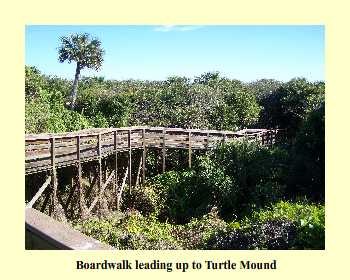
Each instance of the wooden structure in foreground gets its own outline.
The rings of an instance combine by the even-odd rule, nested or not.
[[[116,195],[116,204],[119,209],[121,194],[128,178],[128,185],[132,186],[132,152],[136,150],[142,150],[142,155],[140,161],[135,184],[139,183],[140,175],[143,184],[145,182],[146,170],[146,152],[148,148],[156,148],[162,150],[162,171],[166,170],[166,149],[188,149],[188,164],[191,168],[192,150],[213,148],[219,142],[227,142],[242,138],[258,141],[265,145],[271,145],[280,140],[281,130],[253,129],[247,129],[235,132],[231,131],[204,130],[160,127],[144,127],[135,127],[81,130],[81,131],[58,134],[25,135],[25,175],[49,171],[49,175],[40,189],[27,204],[27,208],[31,208],[37,200],[50,185],[52,190],[51,194],[52,208],[54,212],[58,204],[57,193],[57,168],[72,166],[77,166],[77,184],[80,198],[79,203],[82,216],[90,213],[99,202],[101,196],[108,184],[113,183]],[[93,199],[89,207],[85,205],[84,198],[82,172],[82,164],[91,161],[98,162],[97,174],[98,196]],[[125,174],[120,185],[118,181],[118,156],[122,153],[128,153],[128,166],[124,168]],[[102,158],[114,157],[114,168],[108,176],[103,176]]]

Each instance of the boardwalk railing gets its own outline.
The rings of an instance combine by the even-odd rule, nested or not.
[[[52,169],[53,165],[57,168],[76,164],[78,162],[85,162],[99,159],[115,153],[129,151],[137,149],[154,148],[164,149],[174,148],[191,150],[212,148],[217,142],[224,141],[231,141],[238,138],[246,138],[249,140],[256,140],[265,145],[271,145],[275,142],[280,130],[255,129],[247,129],[235,132],[231,131],[208,130],[154,127],[127,127],[125,128],[95,129],[59,134],[50,134],[26,135],[25,140],[25,170],[26,174],[34,173]]]
[[[125,128],[93,129],[61,134],[25,135],[25,175],[45,171],[49,171],[41,187],[37,188],[36,193],[29,198],[25,208],[29,209],[39,205],[42,212],[49,206],[49,214],[59,220],[64,221],[67,215],[78,204],[80,218],[88,217],[96,209],[103,209],[103,198],[109,187],[109,192],[114,193],[110,198],[110,206],[120,209],[121,199],[123,191],[128,183],[130,194],[133,186],[138,185],[140,180],[144,185],[146,174],[146,152],[148,148],[160,149],[162,156],[162,171],[166,171],[166,149],[188,149],[188,166],[191,167],[192,150],[201,149],[209,149],[213,147],[219,142],[227,142],[239,139],[248,139],[248,141],[258,141],[264,145],[271,145],[279,141],[282,131],[278,130],[256,129],[247,129],[235,132],[229,131],[205,130],[173,128],[155,127],[129,127]],[[75,166],[70,193],[64,202],[62,196],[58,190],[58,182],[57,169],[65,166]],[[87,184],[83,179],[82,162],[94,161],[98,163],[90,174],[93,178],[91,182]],[[142,150],[139,163],[132,163],[132,150]],[[124,167],[118,166],[118,158],[121,152],[127,153],[128,157],[127,161],[123,163]],[[106,160],[102,161],[106,156],[111,156],[115,159],[111,161],[113,165],[107,168]],[[136,180],[132,179],[132,174],[136,175]],[[71,200],[75,193],[75,203]]]

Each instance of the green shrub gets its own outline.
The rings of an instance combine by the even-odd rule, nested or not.
[[[240,216],[246,214],[251,207],[260,208],[270,203],[284,198],[285,194],[285,182],[287,177],[288,165],[288,153],[284,150],[278,147],[269,148],[262,146],[258,143],[243,141],[236,141],[229,143],[221,144],[206,157],[201,158],[198,165],[199,170],[198,174],[200,178],[205,178],[204,181],[213,186],[217,183],[222,182],[216,196],[219,200],[220,210],[221,214],[229,219],[230,212]]]
[[[288,183],[288,190],[291,195],[299,194],[300,195],[305,195],[316,201],[324,201],[325,189],[325,109],[323,104],[319,109],[311,112],[307,117],[296,137],[292,152],[293,157],[290,166],[290,171]]]
[[[122,245],[120,243],[120,237],[123,236],[123,232],[120,226],[122,221],[125,217],[122,213],[117,213],[109,218],[101,218],[93,217],[87,220],[78,221],[73,224],[74,228],[75,228],[83,233],[96,239],[102,242],[110,245],[116,248],[121,249]]]
[[[287,220],[295,223],[296,229],[295,248],[300,249],[323,249],[325,240],[325,207],[321,205],[308,204],[305,202],[300,202],[294,203],[281,201],[279,203],[272,205],[270,209],[254,212],[248,224],[252,222],[265,222],[271,220]]]
[[[157,192],[153,185],[151,186],[147,184],[142,186],[140,185],[132,187],[132,191],[130,195],[128,189],[124,190],[123,201],[123,209],[135,209],[140,212],[144,216],[150,216],[151,214],[158,215],[164,206],[164,200],[159,191]]]
[[[127,220],[123,223],[122,227],[126,230],[127,234],[127,238],[124,238],[123,241],[128,249],[180,249],[176,239],[172,235],[173,229],[174,231],[174,226],[168,223],[163,223],[159,222],[155,216],[151,215],[147,218],[144,217],[136,212],[131,213]]]
[[[100,219],[96,218],[91,218],[87,220],[78,222],[73,226],[79,231],[100,241],[111,245],[118,249],[142,249],[147,250],[176,249],[180,249],[179,243],[172,235],[174,228],[174,226],[168,223],[160,223],[153,214],[146,218],[137,212],[133,211],[126,214],[117,213],[109,217]]]
[[[324,206],[308,204],[306,202],[302,203],[294,203],[281,201],[273,205],[269,208],[257,211],[238,222],[229,223],[227,227],[220,230],[214,231],[203,247],[207,249],[303,249],[324,249],[325,236],[324,233]]]
[[[220,218],[216,207],[213,207],[209,213],[204,215],[200,218],[193,218],[190,222],[186,224],[181,227],[177,227],[177,237],[182,243],[183,249],[203,249],[209,238],[215,233],[219,231],[225,231],[228,227],[225,221]]]
[[[59,132],[73,131],[91,127],[90,123],[83,115],[65,108],[65,100],[63,96],[60,92],[49,92],[45,90],[40,90],[36,97],[27,100],[25,106],[25,123],[26,133],[36,133]]]
[[[207,249],[235,250],[258,249],[292,249],[294,245],[295,239],[296,226],[291,222],[287,220],[270,220],[262,223],[254,223],[249,225],[249,227],[235,228],[228,231],[219,231],[213,234],[204,247]]]

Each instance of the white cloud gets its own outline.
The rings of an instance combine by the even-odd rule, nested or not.
[[[171,31],[176,27],[173,25],[165,25],[158,27],[154,28],[154,31],[163,32],[167,32]]]
[[[199,25],[182,25],[178,26],[174,25],[164,25],[155,28],[152,30],[159,32],[179,31],[181,32],[197,30],[198,29],[203,27]]]
[[[198,25],[190,25],[188,26],[181,26],[179,27],[179,31],[191,31],[196,30],[202,28],[202,26]]]

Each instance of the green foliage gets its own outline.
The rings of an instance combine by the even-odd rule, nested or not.
[[[311,198],[317,201],[324,200],[325,188],[325,110],[324,104],[318,109],[308,114],[305,121],[297,134],[292,151],[293,159],[291,163],[288,185],[288,187],[290,194],[298,193],[302,195],[306,195]]]
[[[25,123],[26,133],[62,132],[73,131],[90,127],[89,121],[80,114],[76,112],[65,109],[64,100],[60,92],[48,92],[43,90],[39,92],[37,97],[31,99],[26,101],[25,112],[26,121]]]
[[[272,127],[287,128],[291,136],[295,136],[296,132],[304,121],[308,113],[319,108],[324,101],[325,89],[323,82],[318,82],[312,83],[303,78],[295,78],[286,83],[281,85],[281,86],[261,100],[261,104],[263,105],[264,109],[261,115],[260,121],[264,127]]]
[[[102,64],[104,51],[101,47],[101,43],[98,39],[94,38],[90,38],[90,35],[86,33],[82,34],[72,34],[69,36],[65,36],[61,37],[61,45],[58,52],[59,54],[59,61],[63,62],[67,60],[69,64],[73,61],[78,63],[80,69],[86,68],[91,68],[99,70]]]
[[[99,240],[102,242],[107,243],[119,249],[141,249],[145,250],[166,249],[180,249],[177,239],[172,234],[174,226],[168,223],[161,223],[152,215],[146,218],[137,212],[131,212],[126,215],[120,215],[99,219],[94,218],[76,223],[74,227],[82,232]]]
[[[32,66],[25,66],[25,94],[26,98],[35,96],[46,86],[46,82],[45,78],[36,67]]]
[[[182,172],[170,171],[159,175],[152,179],[152,186],[158,194],[162,199],[160,206],[160,211],[159,215],[162,220],[168,219],[173,222],[179,223],[183,223],[188,220],[194,215],[195,206],[191,205],[192,197],[191,186],[193,186],[193,182],[191,182],[193,176],[193,172],[186,171]]]
[[[217,207],[219,214],[227,220],[240,216],[253,209],[262,207],[272,202],[277,201],[285,197],[285,186],[288,168],[288,153],[277,147],[269,149],[256,143],[236,141],[232,143],[221,145],[215,150],[205,155],[197,157],[193,170],[171,171],[155,176],[149,183],[147,187],[152,189],[161,200],[157,200],[159,217],[163,220],[169,219],[170,221],[183,224],[190,221],[191,217],[199,217],[209,212],[213,207]],[[143,196],[138,195],[141,199]]]
[[[159,215],[160,211],[164,208],[164,199],[162,196],[162,191],[158,189],[153,186],[147,184],[143,186],[139,185],[132,188],[132,192],[130,195],[128,191],[124,191],[123,200],[123,210],[132,209],[136,209],[144,216],[150,216],[151,214],[155,215]]]
[[[168,221],[160,222],[154,214],[144,216],[136,211],[131,211],[124,214],[117,212],[105,218],[92,218],[88,220],[75,222],[74,227],[86,234],[120,249],[232,249],[324,249],[324,206],[304,203],[294,203],[281,201],[268,208],[257,211],[241,220],[228,223],[221,219],[217,208],[212,208],[210,212],[198,218],[193,218],[187,223],[183,225],[170,224]]]
[[[63,132],[92,127],[115,127],[135,125],[221,129],[235,130],[244,127],[257,126],[258,119],[261,126],[288,128],[293,140],[290,145],[269,147],[243,141],[221,144],[211,151],[201,154],[194,151],[192,169],[186,169],[187,152],[168,151],[166,164],[170,171],[159,175],[161,158],[159,151],[149,149],[147,157],[147,174],[149,178],[146,185],[133,188],[131,195],[124,191],[123,204],[124,215],[112,218],[80,221],[76,226],[85,233],[121,249],[282,249],[301,248],[319,249],[324,247],[324,206],[285,202],[273,203],[302,195],[313,201],[324,201],[324,82],[311,83],[303,79],[294,79],[286,83],[270,80],[261,80],[249,84],[220,77],[219,73],[205,73],[192,82],[184,77],[170,77],[165,81],[109,81],[102,78],[82,78],[74,111],[66,109],[71,81],[42,75],[36,68],[26,66],[26,133]],[[264,208],[272,203],[271,209]]]
[[[186,224],[182,227],[178,227],[176,232],[178,240],[181,240],[184,249],[205,249],[207,241],[217,232],[220,231],[225,231],[228,227],[226,222],[220,218],[216,207],[213,207],[209,213],[204,215],[200,218],[195,218],[191,219],[189,223]]]
[[[261,207],[273,201],[276,201],[284,197],[285,182],[288,169],[288,161],[289,157],[286,151],[278,147],[269,148],[262,146],[258,143],[243,141],[238,141],[227,144],[222,144],[210,154],[209,163],[213,165],[212,169],[216,172],[220,170],[225,176],[229,176],[232,183],[230,187],[231,192],[226,189],[222,192],[227,202],[223,204],[224,213],[234,212],[239,215],[247,209],[253,207]],[[209,177],[216,177],[209,173],[208,176],[204,176],[207,182],[210,182]],[[232,202],[230,206],[229,201]]]
[[[272,205],[270,209],[252,213],[251,221],[245,223],[258,222],[265,222],[271,220],[287,220],[296,224],[296,236],[294,242],[294,247],[298,249],[323,249],[325,240],[325,207],[321,205],[308,204],[305,202],[300,202],[292,203],[282,201],[274,205]]]
[[[74,109],[76,104],[78,82],[80,77],[80,73],[82,69],[87,68],[98,70],[101,68],[103,60],[104,51],[101,47],[101,43],[98,39],[94,38],[90,38],[90,35],[86,33],[82,34],[72,34],[69,36],[65,36],[61,37],[61,45],[58,51],[59,56],[59,60],[61,63],[67,61],[70,63],[73,61],[76,62],[76,68],[74,80],[71,92],[71,104],[70,102],[71,109]]]
[[[116,213],[116,214],[108,218],[100,219],[96,217],[91,218],[87,220],[78,221],[72,225],[76,228],[76,229],[87,235],[92,237],[104,243],[109,244],[117,248],[121,248],[120,241],[120,237],[123,233],[120,227],[122,222],[125,217],[126,216],[120,213]]]

